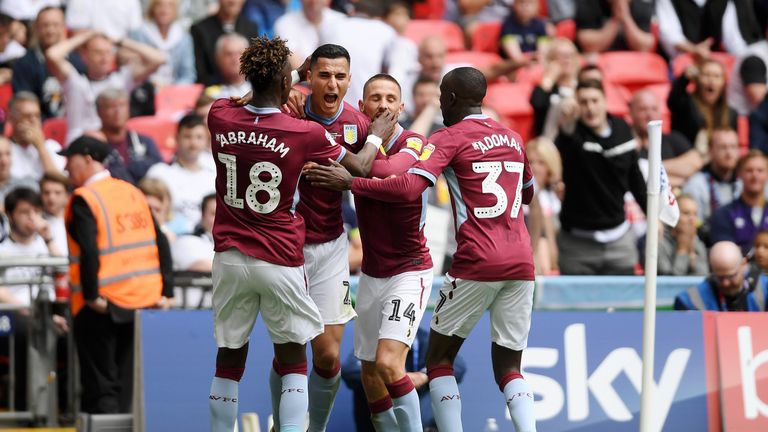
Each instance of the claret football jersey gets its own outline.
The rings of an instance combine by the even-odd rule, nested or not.
[[[215,250],[220,252],[234,247],[244,254],[278,265],[298,266],[303,264],[304,220],[296,211],[299,197],[298,185],[304,163],[308,161],[327,164],[328,159],[341,160],[346,152],[320,125],[309,121],[296,119],[273,108],[240,107],[225,99],[219,99],[213,104],[208,117],[212,151],[216,167],[216,185],[217,205],[213,233]]]
[[[479,281],[518,280],[534,280],[534,270],[531,241],[525,224],[522,208],[522,189],[533,186],[533,178],[521,137],[516,133],[484,115],[469,115],[453,126],[437,131],[429,138],[436,148],[429,158],[422,161],[408,172],[424,176],[433,184],[441,173],[445,176],[451,196],[454,216],[457,247],[450,273],[453,277]]]
[[[389,277],[406,272],[430,269],[432,264],[423,231],[427,207],[427,191],[424,191],[419,199],[411,202],[397,203],[385,202],[365,197],[355,196],[357,215],[363,250],[362,272],[369,276],[379,278]],[[428,158],[433,148],[422,135],[398,127],[396,132],[378,155],[377,159],[384,158],[399,153],[409,153],[413,158],[413,165],[421,158]]]
[[[334,240],[343,233],[343,223],[341,210],[342,196],[340,192],[314,187],[309,182],[302,180],[299,186],[301,198],[297,211],[304,217],[306,225],[306,242],[313,244],[323,243]],[[332,136],[334,140],[353,152],[357,153],[365,143],[367,137],[370,120],[364,115],[346,103],[342,103],[336,115],[330,118],[324,118],[312,112],[310,107],[311,95],[307,99],[305,105],[305,112],[307,119],[314,121],[321,126]],[[328,164],[326,159],[323,164]]]

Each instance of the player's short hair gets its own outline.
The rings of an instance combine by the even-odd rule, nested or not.
[[[204,212],[206,207],[210,201],[214,201],[216,200],[216,196],[215,192],[210,194],[206,195],[202,198],[201,205],[201,212]]]
[[[254,92],[259,92],[264,91],[273,86],[278,84],[283,76],[283,71],[287,63],[291,52],[284,39],[277,37],[270,39],[265,36],[261,36],[256,38],[251,39],[251,43],[241,56],[240,61],[240,72],[251,84]]]
[[[584,89],[594,89],[598,90],[603,94],[605,94],[605,90],[601,81],[594,79],[583,80],[578,82],[576,90],[577,91]]]
[[[7,194],[4,201],[5,211],[8,216],[12,215],[19,203],[25,202],[37,208],[42,208],[42,200],[40,194],[31,188],[25,187],[17,187]]]
[[[451,75],[450,83],[451,82],[453,91],[457,97],[466,101],[470,102],[470,106],[481,106],[487,90],[487,82],[483,74],[478,69],[471,67],[459,67],[448,73]]]
[[[183,129],[191,129],[200,126],[206,127],[205,119],[201,116],[194,113],[190,113],[181,118],[178,123],[177,130],[177,134]]]
[[[762,151],[755,149],[751,149],[743,156],[739,160],[737,164],[736,171],[740,173],[746,164],[746,163],[753,159],[761,159],[764,163],[768,164],[768,159]]]
[[[375,75],[368,79],[364,85],[363,92],[364,97],[370,84],[376,81],[383,80],[388,81],[394,83],[397,87],[400,94],[402,97],[402,91],[401,87],[399,83],[395,78],[388,74],[380,73]]]
[[[351,64],[350,55],[346,48],[339,45],[333,44],[324,44],[319,47],[312,53],[310,62],[310,66],[316,65],[319,58],[334,59],[341,58],[345,58],[348,64]]]

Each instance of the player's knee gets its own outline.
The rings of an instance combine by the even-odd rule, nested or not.
[[[376,358],[376,369],[378,374],[385,383],[389,383],[401,378],[404,373],[404,364],[400,362],[398,357],[394,356],[381,355]]]
[[[320,349],[313,353],[313,363],[316,368],[327,369],[327,370],[334,369],[340,364],[340,359],[338,351],[331,349]]]

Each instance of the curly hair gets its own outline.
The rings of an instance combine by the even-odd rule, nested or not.
[[[287,46],[285,40],[278,37],[271,39],[261,36],[256,38],[252,38],[249,46],[242,54],[240,60],[240,73],[251,83],[254,92],[266,90],[279,81],[282,76],[284,67],[288,61],[291,51]]]

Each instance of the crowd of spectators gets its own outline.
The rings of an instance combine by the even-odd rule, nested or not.
[[[717,275],[748,267],[727,245],[716,248],[723,254],[713,257],[709,251],[716,243],[733,242],[760,272],[768,269],[768,72],[768,10],[763,3],[728,0],[153,0],[0,0],[0,211],[0,255],[68,255],[63,213],[73,187],[66,178],[65,159],[56,152],[83,134],[101,140],[113,149],[103,163],[113,176],[138,186],[146,196],[154,218],[171,243],[175,271],[211,271],[215,165],[211,153],[206,113],[215,99],[245,95],[251,88],[240,73],[240,57],[250,38],[262,34],[285,37],[292,52],[291,65],[298,68],[315,48],[328,42],[344,46],[351,54],[351,84],[345,100],[357,107],[363,84],[373,74],[388,72],[401,84],[405,106],[401,125],[426,136],[443,127],[439,104],[441,78],[457,66],[475,65],[490,83],[484,111],[519,132],[526,139],[526,151],[537,181],[537,193],[527,217],[532,232],[537,274],[638,274],[645,233],[645,180],[648,175],[648,121],[663,119],[662,160],[682,213],[677,226],[660,228],[659,273],[673,275],[716,275],[704,282],[709,287],[745,285],[741,279]],[[0,302],[29,306],[28,287],[0,288]],[[430,202],[448,208],[445,182],[438,184]],[[352,234],[351,262],[361,262],[360,239]],[[699,307],[693,290],[678,303],[686,308]],[[740,296],[733,307],[749,310],[751,304]],[[354,226],[353,201],[346,201],[350,222]],[[189,304],[209,303],[199,292]]]
[[[38,192],[40,179],[65,176],[64,159],[55,152],[82,134],[101,139],[114,149],[105,164],[113,175],[151,191],[157,218],[172,239],[206,231],[201,227],[202,199],[213,191],[214,164],[204,120],[213,99],[246,94],[251,89],[239,73],[239,58],[250,38],[262,33],[287,38],[295,68],[320,43],[339,43],[351,51],[352,84],[346,98],[356,106],[364,79],[376,73],[389,72],[401,83],[406,108],[401,123],[425,136],[442,127],[439,108],[439,81],[449,69],[474,64],[489,80],[488,109],[530,141],[527,150],[538,175],[537,207],[528,215],[536,243],[537,269],[540,274],[629,274],[639,272],[637,242],[645,235],[643,178],[647,175],[648,120],[664,119],[662,162],[684,210],[679,227],[665,227],[662,244],[671,259],[662,266],[661,273],[698,274],[707,273],[706,249],[719,240],[731,240],[750,252],[756,233],[768,226],[763,216],[768,142],[766,11],[758,4],[708,0],[657,0],[653,2],[622,0],[449,0],[442,2],[415,0],[201,0],[25,1],[1,0],[0,13],[0,85],[10,90],[3,105],[4,138],[0,138],[0,198],[21,185]],[[627,69],[642,68],[648,54],[665,64],[661,79],[637,83],[622,79]],[[153,103],[171,87],[186,93],[187,106],[170,112]],[[606,62],[613,51],[629,53],[622,68]],[[162,119],[164,134],[135,120]],[[53,220],[60,233],[62,221]]]

